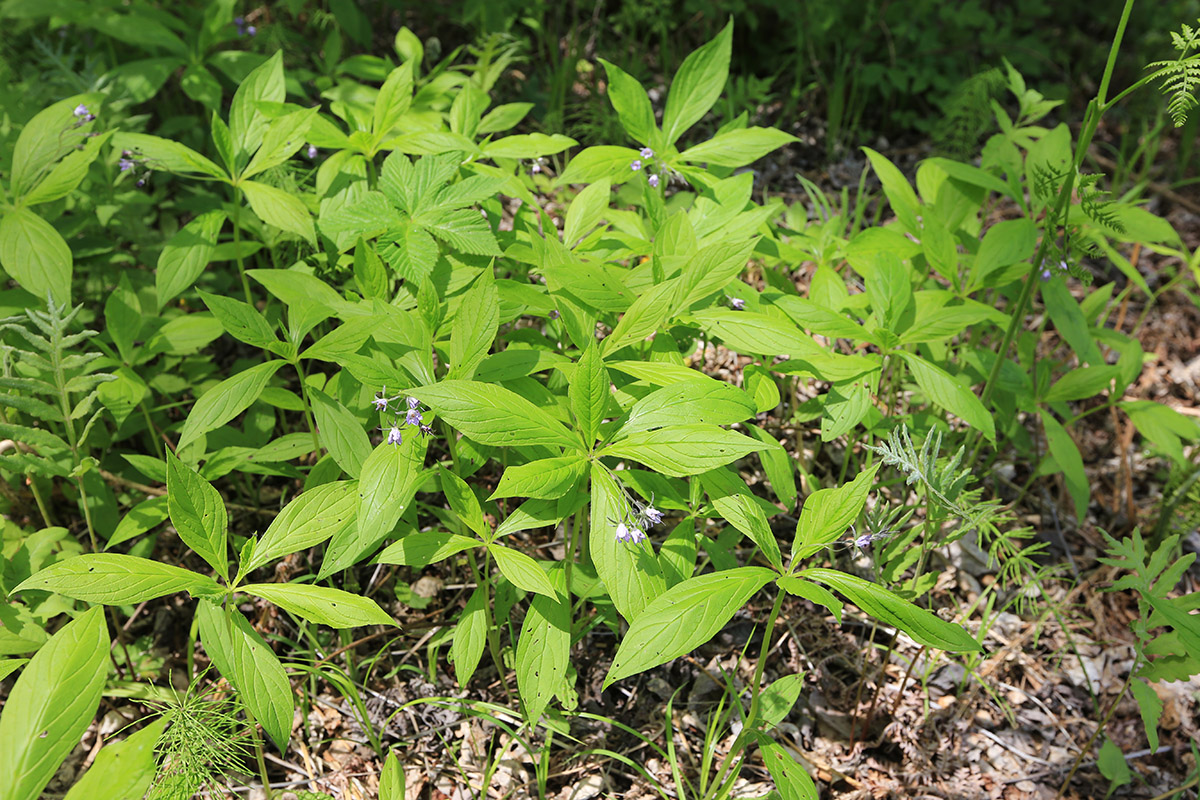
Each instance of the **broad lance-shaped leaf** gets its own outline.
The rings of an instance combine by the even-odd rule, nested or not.
[[[663,132],[667,143],[672,144],[687,130],[702,118],[718,99],[726,84],[730,59],[733,25],[732,18],[716,37],[687,56],[672,80],[663,117]]]
[[[749,537],[757,545],[770,564],[782,573],[783,569],[781,552],[765,512],[744,482],[729,469],[715,469],[700,475],[701,482],[717,510],[723,518]]]
[[[502,476],[499,485],[490,499],[510,497],[523,497],[545,499],[555,499],[568,493],[587,472],[589,463],[581,453],[567,456],[536,460],[527,464],[508,467]]]
[[[541,566],[531,557],[517,550],[497,544],[488,544],[487,549],[494,559],[501,573],[515,586],[525,591],[553,597],[554,588]]]
[[[150,724],[119,742],[105,744],[88,770],[68,791],[64,800],[118,800],[144,797],[157,771],[155,747],[168,722],[161,717]]]
[[[762,734],[756,733],[763,760],[769,771],[783,800],[818,800],[819,796],[815,785],[802,766],[781,746]]]
[[[251,584],[240,587],[240,591],[262,598],[304,619],[336,628],[349,628],[375,624],[396,625],[395,621],[372,600],[342,590],[306,584]]]
[[[44,302],[48,294],[60,305],[70,302],[70,286],[73,268],[72,252],[61,234],[49,223],[32,211],[22,208],[6,210],[0,218],[0,266],[25,289]]]
[[[599,348],[593,343],[584,351],[569,379],[568,393],[576,423],[586,445],[590,446],[596,439],[600,424],[604,418],[610,395],[610,383],[608,374]]]
[[[480,585],[473,591],[455,627],[451,648],[451,658],[454,664],[456,678],[461,688],[468,684],[476,669],[483,653],[486,640],[487,629],[490,622],[487,611],[487,600],[488,594],[486,586]]]
[[[383,550],[376,559],[378,563],[425,567],[468,549],[483,545],[481,541],[469,537],[442,531],[420,531],[407,534]]]
[[[689,578],[673,587],[653,601],[634,619],[619,647],[613,663],[604,681],[604,689],[616,681],[665,663],[690,652],[713,637],[752,596],[777,575],[772,570],[761,567],[738,567],[731,570]]]
[[[202,435],[228,422],[252,405],[258,398],[269,380],[285,362],[278,360],[272,360],[250,367],[224,380],[204,393],[194,404],[181,432],[177,447],[181,449]]]
[[[158,259],[155,274],[155,284],[158,307],[160,311],[168,302],[191,286],[202,273],[211,259],[220,230],[226,218],[223,211],[210,211],[195,218],[171,237],[165,245]]]
[[[592,479],[589,542],[589,550],[598,573],[619,613],[628,620],[638,617],[646,605],[665,590],[666,583],[659,560],[648,543],[634,544],[618,541],[615,536],[617,524],[628,517],[629,509],[623,493],[610,472],[599,463],[594,463],[591,472]]]
[[[825,568],[810,568],[799,573],[799,577],[820,582],[840,592],[866,613],[887,624],[902,630],[920,644],[952,652],[976,652],[982,650],[982,646],[959,625],[947,622],[897,596],[883,587],[847,573]]]
[[[411,503],[424,476],[423,463],[428,440],[413,428],[408,426],[409,433],[400,445],[380,444],[365,461],[358,485],[356,522],[347,525],[332,538],[321,567],[319,578],[353,565],[373,550],[392,530]]]
[[[872,487],[879,466],[878,462],[859,473],[852,482],[841,487],[816,491],[804,500],[793,543],[792,554],[793,560],[805,558],[842,536],[860,515],[868,493]]]
[[[82,554],[54,564],[38,572],[18,585],[13,592],[32,589],[54,592],[77,600],[108,605],[120,605],[139,602],[183,591],[194,595],[219,593],[222,587],[209,577],[185,569],[139,557],[117,554]]]
[[[995,426],[994,419],[974,392],[958,382],[944,370],[914,354],[903,351],[895,351],[904,360],[918,385],[933,403],[956,415],[969,425],[979,430],[991,441],[995,441]]]
[[[720,425],[739,423],[754,417],[757,409],[754,402],[747,393],[730,384],[708,378],[700,377],[696,379],[670,385],[657,390],[637,401],[629,411],[628,419],[613,438],[618,439],[633,433],[675,424],[683,420],[690,424],[705,424]]]
[[[97,606],[86,611],[63,627],[37,652],[16,681],[0,716],[0,799],[5,800],[36,800],[68,754],[75,748],[97,710],[106,679],[110,641],[102,608]]]
[[[167,455],[167,482],[169,516],[181,539],[216,570],[219,575],[228,580],[227,534],[228,518],[221,496],[211,485],[168,450]]]
[[[578,449],[582,443],[557,420],[525,398],[501,386],[470,381],[449,380],[411,390],[410,394],[433,408],[440,416],[465,435],[482,444],[496,446],[512,446],[549,445]]]
[[[196,615],[201,640],[209,657],[218,670],[234,687],[250,712],[280,749],[285,752],[289,740],[294,708],[294,699],[291,686],[283,667],[271,649],[251,627],[245,617],[235,609],[227,611],[212,601],[202,599],[197,606]]]
[[[532,599],[521,629],[516,652],[516,674],[519,693],[525,705],[526,717],[532,724],[539,718],[553,696],[559,690],[569,664],[571,637],[571,606],[561,565],[557,565],[550,573],[555,592],[549,596],[538,595]]]
[[[317,389],[310,387],[309,393],[321,443],[328,451],[338,465],[349,475],[356,478],[360,476],[363,465],[372,452],[370,441],[360,421],[336,399]]]
[[[637,432],[603,449],[601,455],[632,459],[665,474],[675,477],[682,477],[707,471],[730,463],[750,453],[766,449],[767,445],[735,432],[726,430],[710,424],[669,425],[652,431]]]
[[[277,559],[309,548],[324,542],[355,518],[357,504],[357,483],[353,481],[338,481],[319,486],[301,494],[290,502],[271,523],[257,544],[249,561],[241,566],[242,572],[246,574]]]

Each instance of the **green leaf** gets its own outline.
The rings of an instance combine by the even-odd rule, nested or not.
[[[1110,780],[1110,795],[1113,788],[1127,784],[1132,781],[1132,773],[1125,756],[1119,747],[1106,735],[1099,751],[1097,761],[1097,766],[1103,776]]]
[[[73,150],[60,160],[38,184],[35,188],[22,198],[22,202],[25,207],[51,202],[63,198],[75,190],[86,175],[89,167],[99,154],[101,146],[107,143],[113,132],[108,132],[88,138],[82,148]]]
[[[1065,484],[1075,506],[1077,521],[1082,522],[1090,499],[1090,487],[1081,455],[1074,441],[1062,425],[1046,409],[1038,408],[1043,423],[1049,451],[1058,467],[1063,472]]]
[[[372,452],[371,443],[359,420],[337,400],[317,389],[309,386],[308,391],[321,443],[328,451],[342,470],[352,477],[359,477],[363,464]]]
[[[1163,403],[1151,401],[1121,401],[1118,405],[1126,413],[1142,435],[1172,458],[1178,465],[1186,463],[1181,440],[1193,441],[1200,437],[1200,428],[1195,421],[1181,414]]]
[[[125,800],[144,796],[157,771],[155,747],[166,726],[166,719],[160,718],[121,741],[107,744],[100,750],[92,764],[84,774],[68,791],[64,800]]]
[[[760,695],[760,721],[768,728],[779,724],[795,706],[804,683],[803,674],[790,674],[778,679],[764,689]]]
[[[141,306],[137,295],[132,288],[127,274],[122,273],[117,286],[107,297],[104,304],[105,320],[105,327],[117,348],[121,360],[128,364],[133,362],[133,344],[139,337],[143,319]]]
[[[523,622],[516,650],[516,674],[519,693],[525,706],[526,718],[531,724],[535,723],[561,685],[570,662],[571,629],[572,625],[570,597],[567,593],[562,568],[556,567],[552,572],[556,586],[549,596],[534,596]]]
[[[861,609],[884,623],[902,630],[920,644],[951,652],[979,652],[983,648],[959,625],[946,622],[928,611],[913,605],[880,586],[853,575],[825,568],[810,568],[800,572],[799,577],[818,581],[840,592]]]
[[[843,603],[821,585],[792,576],[778,578],[777,584],[787,592],[828,608],[840,625],[842,619]]]
[[[995,442],[995,424],[993,418],[976,395],[969,389],[962,385],[941,368],[912,353],[897,350],[895,354],[902,358],[908,366],[917,384],[935,405],[956,415],[970,426],[980,431],[991,441]]]
[[[796,137],[774,128],[750,127],[730,131],[717,135],[686,150],[678,156],[680,161],[698,163],[703,162],[711,166],[730,167],[740,167],[755,161],[783,145],[796,141]]]
[[[305,145],[306,134],[319,109],[314,107],[292,112],[271,120],[266,129],[261,147],[255,153],[249,164],[239,177],[243,180],[284,163]]]
[[[725,309],[707,309],[702,311],[693,312],[692,316],[706,332],[723,340],[727,347],[740,353],[776,356],[804,357],[825,353],[824,349],[785,318],[745,311],[732,311]]]
[[[150,530],[168,518],[168,498],[164,496],[154,496],[146,499],[129,510],[121,520],[105,545],[106,550],[116,545],[137,537]]]
[[[866,291],[879,326],[898,333],[900,321],[904,313],[913,301],[913,293],[908,271],[894,253],[884,251],[877,257],[874,268],[866,278]]]
[[[282,60],[282,49],[278,51],[249,73],[241,82],[232,100],[229,119],[229,129],[238,155],[247,154],[256,150],[261,141],[268,122],[256,104],[263,101],[277,103],[285,100],[285,90]]]
[[[1151,750],[1156,751],[1159,746],[1158,724],[1161,718],[1164,708],[1164,704],[1153,687],[1147,683],[1139,680],[1135,680],[1130,683],[1130,688],[1134,698],[1138,705],[1140,715],[1143,722]]]
[[[781,443],[769,433],[756,425],[748,425],[746,430],[766,446],[758,455],[764,471],[776,495],[786,508],[793,508],[797,497],[794,472],[795,468],[791,457]]]
[[[659,561],[647,543],[635,545],[618,541],[615,537],[616,525],[629,518],[628,504],[611,473],[599,463],[594,463],[591,472],[592,479],[589,551],[598,574],[619,613],[627,620],[637,618],[645,607],[665,590],[665,582]]]
[[[222,211],[211,211],[196,217],[168,240],[158,260],[155,278],[155,284],[159,311],[163,308],[170,300],[191,286],[208,265],[217,242],[219,232],[226,218]]]
[[[227,513],[220,495],[211,485],[168,450],[167,455],[167,483],[169,517],[184,543],[211,565],[222,578],[229,579],[227,552]]]
[[[603,341],[601,347],[601,355],[610,355],[629,344],[643,340],[660,329],[665,321],[673,315],[677,305],[676,296],[679,290],[678,281],[673,280],[654,285],[637,297],[622,316],[615,328]],[[589,334],[588,342],[593,341]]]
[[[396,626],[395,620],[372,600],[341,590],[308,584],[277,583],[273,584],[250,584],[239,587],[240,591],[262,598],[304,619],[339,629],[379,624]]]
[[[713,637],[752,596],[775,576],[774,571],[761,567],[739,567],[729,570],[690,578],[667,590],[635,617],[619,646],[612,665],[604,679],[604,689],[616,681],[665,663],[690,652]]]
[[[372,244],[366,241],[360,236],[354,250],[354,275],[360,293],[369,298],[389,299],[392,283],[387,271]]]
[[[488,538],[491,529],[484,520],[482,509],[474,492],[460,476],[443,466],[439,466],[439,481],[444,494],[452,510],[459,519],[482,538]]]
[[[251,558],[240,567],[242,573],[247,574],[277,559],[321,544],[355,519],[358,499],[356,481],[336,481],[324,484],[304,492],[287,504],[271,523],[255,547]]]
[[[423,463],[427,443],[424,437],[410,434],[401,445],[380,444],[364,462],[359,482],[356,525],[349,525],[332,538],[318,577],[323,578],[336,571],[351,566],[377,546],[393,529],[412,501],[423,477]]]
[[[1093,397],[1110,388],[1113,380],[1120,377],[1121,368],[1116,365],[1103,365],[1101,366],[1076,368],[1069,371],[1046,391],[1042,399],[1046,403],[1068,402]]]
[[[825,398],[821,420],[821,441],[826,442],[831,441],[849,432],[863,420],[871,406],[870,391],[862,384],[856,383],[850,386],[832,387]]]
[[[200,291],[198,293],[202,300],[227,332],[236,339],[256,347],[269,349],[271,345],[275,345],[280,343],[272,327],[258,310],[247,303],[221,295],[213,295]]]
[[[58,562],[38,572],[13,589],[14,592],[31,589],[53,592],[79,600],[107,605],[121,605],[137,603],[186,590],[194,596],[219,592],[222,588],[212,579],[192,571],[146,559],[127,555],[98,553],[81,555]]]
[[[472,377],[479,363],[488,353],[495,339],[500,320],[500,304],[497,290],[489,269],[482,278],[464,294],[458,306],[451,328],[448,377],[467,380]]]
[[[638,81],[619,67],[603,59],[598,59],[605,69],[607,81],[607,95],[615,110],[622,125],[631,138],[640,143],[651,144],[656,129],[654,114],[649,97]]]
[[[562,424],[528,400],[505,388],[492,384],[458,380],[449,380],[411,390],[411,394],[434,409],[445,420],[468,437],[483,445],[512,446],[550,445],[578,449],[581,443]]]
[[[477,668],[485,647],[488,626],[490,622],[487,610],[488,589],[482,585],[475,588],[467,602],[455,626],[451,647],[451,659],[454,664],[456,678],[460,687],[466,687]]]
[[[250,712],[281,751],[286,753],[294,712],[294,697],[287,675],[275,654],[236,608],[227,611],[213,601],[202,599],[196,608],[196,618],[203,647],[218,670],[234,687]]]
[[[732,18],[716,37],[687,56],[673,78],[663,116],[663,130],[666,144],[673,144],[687,130],[702,118],[718,99],[725,87],[730,59],[733,25]]]
[[[197,174],[220,180],[228,180],[224,170],[212,161],[188,147],[173,140],[150,135],[137,133],[117,132],[113,138],[113,150],[129,150],[146,161],[146,165],[154,170],[186,175]]]
[[[380,563],[417,567],[425,567],[482,544],[480,540],[444,531],[433,530],[409,533],[383,550],[375,560]]]
[[[43,301],[49,294],[59,306],[69,303],[72,272],[72,254],[66,242],[54,227],[32,211],[21,207],[5,210],[0,218],[0,266],[23,288]]]
[[[18,198],[30,191],[49,167],[61,158],[64,151],[64,132],[75,130],[74,126],[77,122],[72,110],[83,103],[91,113],[98,115],[105,96],[97,93],[88,93],[66,98],[40,111],[24,125],[11,152],[11,168],[9,184],[13,196]],[[90,130],[90,126],[75,133],[80,137]]]
[[[872,149],[863,147],[863,151],[867,156],[883,187],[884,192],[894,213],[909,233],[917,234],[921,231],[916,219],[920,204],[915,192],[906,178],[887,158]]]
[[[707,471],[730,463],[750,453],[764,450],[767,446],[743,435],[708,424],[669,425],[652,431],[634,433],[600,451],[600,455],[632,459],[660,472],[675,477],[681,477]]]
[[[481,148],[484,157],[493,158],[532,159],[559,153],[577,144],[576,140],[561,134],[532,133],[509,136],[492,141]]]
[[[1063,280],[1059,279],[1042,284],[1041,293],[1046,309],[1058,332],[1070,345],[1081,363],[1098,366],[1106,363],[1101,355],[1096,343],[1089,330],[1085,316]]]
[[[585,444],[590,448],[597,438],[600,424],[604,419],[610,396],[610,379],[599,348],[593,343],[584,351],[570,376],[568,393],[576,423]]]
[[[18,678],[7,698],[0,720],[0,775],[4,776],[0,791],[2,800],[37,800],[63,761],[77,746],[98,708],[107,675],[110,642],[102,608],[93,607],[68,623],[40,648]]]
[[[509,497],[521,497],[547,499],[556,499],[570,492],[587,472],[589,463],[581,453],[572,455],[537,460],[527,464],[507,467],[495,492],[491,495],[490,500]]]
[[[1031,220],[1025,219],[1001,221],[990,227],[981,242],[970,269],[970,276],[967,282],[967,290],[971,291],[989,285],[988,278],[1014,264],[1026,261],[1033,255],[1037,239],[1037,228]]]
[[[406,800],[406,789],[405,774],[396,755],[394,750],[390,750],[384,762],[379,781],[379,800]]]
[[[566,215],[562,236],[563,245],[572,248],[599,223],[602,217],[607,213],[611,188],[611,181],[603,179],[584,188],[571,202]]]
[[[371,130],[378,137],[386,136],[398,124],[410,107],[413,99],[413,89],[415,65],[411,60],[391,71],[381,87],[373,109]]]
[[[272,186],[254,181],[242,181],[238,185],[245,195],[252,210],[263,222],[299,236],[311,245],[315,246],[316,240],[312,219],[306,205],[293,194]]]
[[[541,566],[535,560],[521,552],[495,543],[489,543],[487,547],[500,571],[514,586],[525,591],[555,597],[555,589]]]
[[[661,544],[659,558],[668,588],[692,577],[696,567],[697,548],[694,520],[686,519],[678,524]]]
[[[401,278],[416,282],[428,277],[432,272],[438,257],[438,246],[431,236],[419,225],[408,223],[380,237],[380,254]]]
[[[779,571],[783,571],[782,558],[779,547],[765,512],[744,482],[729,469],[716,469],[701,474],[700,479],[714,506],[723,518],[751,539],[759,548],[769,563]]]
[[[811,778],[804,769],[783,747],[761,734],[756,734],[764,762],[780,794],[782,800],[818,800],[819,796],[817,789]]]
[[[754,417],[757,412],[755,403],[747,393],[730,384],[705,377],[700,377],[658,389],[636,402],[630,410],[627,421],[613,437],[618,440],[628,435],[673,424],[685,419],[691,424],[724,425],[738,423]]]
[[[593,183],[607,178],[615,183],[621,183],[638,174],[630,170],[631,163],[639,158],[639,151],[627,147],[607,146],[593,146],[585,149],[573,157],[558,180],[559,185],[583,183]]]
[[[861,472],[849,483],[837,488],[818,490],[805,499],[793,542],[792,555],[793,563],[807,557],[843,535],[860,514],[879,467],[877,462]]]
[[[253,404],[276,371],[283,365],[284,361],[272,360],[250,367],[224,380],[204,393],[195,403],[183,426],[177,446],[181,449],[196,439],[230,421]]]

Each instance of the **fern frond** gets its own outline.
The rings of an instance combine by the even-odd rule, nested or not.
[[[1200,86],[1200,56],[1188,56],[1191,51],[1200,47],[1200,29],[1195,29],[1186,24],[1182,24],[1180,33],[1171,32],[1173,46],[1180,52],[1175,60],[1151,62],[1146,69],[1156,70],[1156,77],[1161,79],[1160,89],[1169,100],[1168,111],[1172,117],[1176,127],[1182,126],[1186,121],[1189,112],[1197,106],[1198,102],[1195,96],[1196,89]]]

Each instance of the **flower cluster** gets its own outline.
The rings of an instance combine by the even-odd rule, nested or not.
[[[252,25],[247,25],[244,16],[238,16],[234,18],[233,23],[237,29],[237,34],[239,37],[244,36],[248,36],[252,37],[256,35],[257,31],[256,27]]]
[[[423,436],[432,434],[432,427],[424,423],[423,415],[420,409],[420,401],[416,398],[411,396],[406,398],[403,419],[397,409],[395,421],[385,428],[381,426],[379,430],[386,431],[386,444],[398,445],[403,443],[401,425],[416,427]],[[389,404],[402,399],[402,394],[391,397],[386,396],[386,385],[373,399],[372,404],[377,412],[385,412],[389,410]]]
[[[745,304],[745,300],[741,298],[733,297],[728,297],[729,302],[730,306],[733,310],[744,310]]]
[[[81,103],[73,110],[73,114],[76,119],[75,128],[79,127],[96,119],[95,115],[90,112],[86,105]]]
[[[137,151],[123,150],[118,161],[118,166],[120,173],[137,173],[136,186],[144,187],[151,174],[151,169],[147,164],[147,160]]]
[[[660,524],[663,519],[663,512],[653,507],[653,497],[650,504],[644,505],[635,500],[630,500],[631,505],[636,509],[632,516],[632,519],[620,521],[616,527],[615,538],[619,541],[634,544],[639,544],[647,539],[646,529],[651,526]]]
[[[635,172],[643,170],[644,162],[650,162],[654,157],[654,151],[649,147],[643,147],[639,152],[639,158],[633,160],[630,164],[630,169]],[[657,188],[660,182],[660,178],[658,174],[648,173],[647,180],[650,187]]]
[[[1044,260],[1040,277],[1043,282],[1049,282],[1056,274],[1060,275],[1068,272],[1069,267],[1066,261],[1060,261],[1057,265],[1049,264]]]

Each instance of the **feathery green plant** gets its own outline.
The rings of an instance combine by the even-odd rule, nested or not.
[[[1200,53],[1189,55],[1191,51],[1200,47],[1200,30],[1184,23],[1180,32],[1171,32],[1172,44],[1179,53],[1176,59],[1153,62],[1146,67],[1157,70],[1152,77],[1161,80],[1160,90],[1169,98],[1168,110],[1177,127],[1181,127],[1186,120],[1188,113],[1198,104],[1194,93],[1200,85]]]

